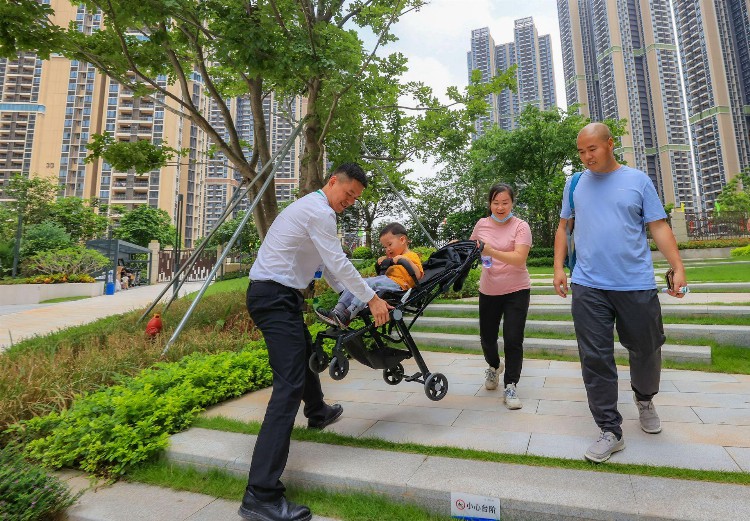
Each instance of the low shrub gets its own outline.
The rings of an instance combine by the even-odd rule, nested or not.
[[[109,264],[109,260],[99,252],[78,246],[52,251],[46,251],[40,252],[26,259],[24,263],[24,272],[30,274],[54,275],[77,276],[89,276],[100,271]]]
[[[529,259],[544,258],[554,258],[554,248],[550,247],[545,247],[533,246],[530,250],[528,256]]]
[[[410,249],[419,255],[420,259],[423,263],[436,251],[434,247],[424,246],[417,246]]]
[[[352,253],[352,258],[357,259],[369,259],[374,258],[374,254],[371,248],[365,246],[361,246],[354,249]]]
[[[57,274],[43,275],[37,275],[24,279],[25,283],[32,284],[47,284],[70,283],[91,283],[95,282],[95,279],[89,275],[84,274],[80,275],[74,274],[69,275],[62,273],[55,273]]]
[[[693,249],[724,248],[727,247],[740,247],[750,245],[750,238],[734,238],[732,239],[697,240],[678,243],[678,249],[682,250]],[[650,249],[655,252],[658,249],[653,241],[650,241]]]
[[[527,259],[526,265],[529,267],[550,267],[554,266],[554,257],[539,257],[531,258],[531,257]]]
[[[61,518],[64,511],[76,501],[77,496],[72,496],[67,486],[55,477],[47,473],[44,469],[25,460],[14,446],[8,445],[0,448],[0,519],[7,521],[47,521]]]
[[[216,282],[227,280],[231,280],[241,278],[248,278],[248,270],[245,270],[239,271],[229,272],[224,274],[216,277]]]
[[[442,298],[460,298],[477,297],[479,294],[479,281],[481,273],[481,267],[476,267],[478,268],[471,269],[468,274],[460,291],[454,291],[453,288],[444,294]]]
[[[730,255],[733,257],[741,257],[750,256],[750,245],[742,247],[731,250]]]
[[[170,435],[189,426],[198,413],[208,406],[271,385],[272,372],[268,364],[268,356],[261,342],[254,342],[247,348],[238,352],[226,352],[209,355],[196,353],[172,363],[162,362],[142,371],[138,376],[123,379],[121,383],[75,400],[70,408],[16,424],[8,428],[8,433],[24,444],[26,455],[50,468],[77,467],[86,472],[117,478],[134,465],[149,459],[168,446]]]

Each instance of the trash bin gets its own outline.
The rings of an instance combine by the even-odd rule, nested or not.
[[[105,285],[105,295],[114,295],[115,293],[115,286],[114,282],[107,282]]]

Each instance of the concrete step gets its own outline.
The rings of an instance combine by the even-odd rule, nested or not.
[[[57,476],[66,481],[73,493],[82,492],[81,496],[75,505],[66,511],[66,521],[125,521],[144,520],[203,521],[240,521],[241,517],[237,513],[241,498],[234,501],[212,497],[208,495],[176,490],[138,483],[118,482],[108,486],[98,486],[92,488],[90,479],[82,473],[65,471]],[[311,521],[337,521],[329,518],[314,516]]]
[[[746,486],[532,466],[516,465],[328,445],[317,443],[292,441],[287,465],[282,478],[285,483],[298,486],[382,494],[398,501],[417,503],[439,514],[451,515],[451,491],[500,499],[502,520],[580,521],[585,520],[608,520],[713,521],[717,519],[748,519],[750,515],[750,496]],[[203,470],[218,469],[243,477],[247,474],[256,436],[194,428],[172,436],[167,458],[177,464],[197,467]]]
[[[468,335],[412,331],[412,336],[417,345],[425,345],[441,347],[456,347],[482,352],[479,335]],[[700,346],[664,344],[662,348],[662,356],[664,360],[684,362],[711,363],[711,346]],[[578,356],[578,349],[576,340],[569,340],[534,338],[526,337],[524,341],[524,351],[532,353],[548,353],[571,356]],[[615,356],[627,356],[627,350],[615,342]],[[502,351],[503,341],[500,337],[497,342]]]
[[[682,324],[664,324],[665,334],[669,340],[710,340],[722,344],[746,347],[750,347],[750,326],[704,325]],[[418,319],[414,327],[434,329],[455,327],[470,328],[479,330],[479,323],[477,318],[473,317],[459,318],[437,317],[425,316]],[[551,321],[527,320],[525,329],[526,333],[545,334],[574,334],[573,321]]]
[[[721,316],[740,317],[750,317],[750,306],[706,305],[666,305],[662,304],[661,308],[663,316],[678,316],[701,317]],[[461,304],[430,304],[424,314],[429,315],[438,312],[465,313],[478,315],[478,306],[476,302],[469,302]],[[570,301],[564,301],[560,298],[561,304],[530,304],[529,313],[536,314],[549,314],[570,316]]]

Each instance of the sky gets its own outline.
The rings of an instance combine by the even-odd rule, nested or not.
[[[433,0],[419,11],[406,14],[394,27],[394,32],[400,41],[388,45],[383,50],[389,52],[401,52],[407,57],[409,70],[405,77],[406,81],[421,81],[432,87],[435,94],[443,97],[447,87],[453,85],[458,86],[460,90],[467,85],[468,79],[466,55],[470,48],[471,30],[488,26],[496,45],[514,41],[514,20],[532,16],[539,35],[550,34],[553,48],[553,59],[558,105],[565,107],[564,83],[556,0]],[[411,164],[417,178],[429,175],[434,167],[420,164]]]

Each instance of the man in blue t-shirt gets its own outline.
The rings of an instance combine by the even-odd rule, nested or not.
[[[673,287],[668,294],[678,298],[685,296],[680,289],[687,287],[685,272],[675,239],[652,181],[644,172],[619,164],[614,154],[614,140],[608,127],[601,123],[591,123],[582,129],[577,138],[578,153],[586,168],[573,191],[574,216],[569,202],[570,181],[566,184],[554,251],[554,287],[559,296],[566,297],[568,289],[563,263],[567,252],[566,227],[570,218],[574,218],[576,262],[571,277],[573,319],[589,406],[601,434],[585,453],[586,459],[599,463],[625,447],[621,429],[622,417],[617,409],[618,377],[614,356],[614,326],[620,342],[629,352],[631,383],[642,430],[654,434],[661,432],[661,423],[651,399],[659,390],[661,364],[661,348],[665,339],[651,256],[646,233],[647,226],[656,245],[674,270]]]

